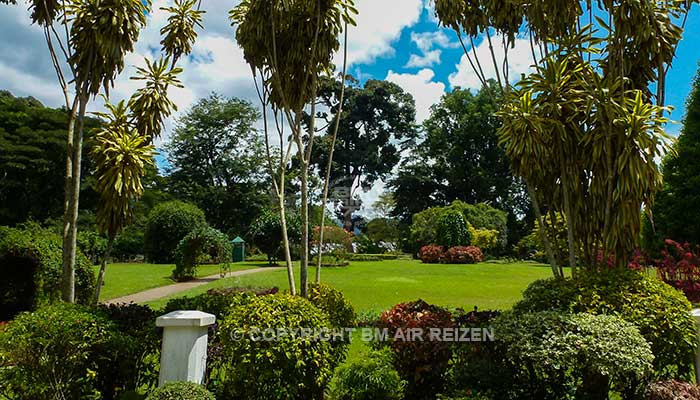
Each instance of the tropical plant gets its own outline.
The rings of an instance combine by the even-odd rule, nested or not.
[[[483,32],[489,44],[491,58],[501,93],[505,93],[505,103],[498,115],[504,122],[498,134],[515,173],[525,179],[554,275],[562,276],[545,235],[542,205],[563,213],[566,219],[569,263],[575,269],[578,258],[586,268],[595,269],[595,255],[600,249],[615,256],[617,266],[623,268],[630,254],[638,245],[641,222],[639,209],[653,205],[654,196],[661,186],[661,176],[654,158],[661,157],[670,139],[664,132],[665,76],[672,61],[684,27],[677,22],[685,19],[693,1],[676,1],[646,4],[627,1],[598,3],[578,1],[557,1],[511,2],[495,7],[492,2],[478,1],[468,8],[453,0],[437,0],[436,13],[439,20],[456,31],[463,45],[463,31],[472,43],[471,52],[464,46],[466,56],[484,86],[488,81],[476,52],[473,38]],[[517,39],[529,36],[535,71],[524,78],[512,89],[509,74],[508,51]],[[494,34],[505,49],[503,60],[497,60],[492,44]],[[543,50],[537,58],[537,47]],[[628,62],[633,53],[635,62]],[[593,29],[594,23],[602,28]]]
[[[291,131],[291,139],[285,144],[283,131],[279,130],[280,144],[279,160],[271,155],[268,139],[268,166],[279,202],[290,291],[296,293],[286,228],[284,176],[292,154],[291,145],[295,143],[298,153],[302,220],[300,278],[301,294],[306,297],[308,288],[309,225],[309,200],[308,177],[316,128],[315,123],[319,75],[332,70],[332,56],[340,47],[339,35],[343,30],[343,24],[354,23],[350,14],[356,13],[352,0],[336,0],[317,2],[276,0],[244,0],[230,12],[230,19],[236,27],[236,41],[243,49],[245,58],[253,72],[263,108],[264,124],[267,139],[268,135],[266,114],[268,105],[274,110],[275,125],[281,129],[280,120],[285,120]],[[310,119],[306,136],[301,126],[306,104],[311,104]],[[309,29],[297,29],[304,25]],[[258,75],[262,84],[258,85]]]

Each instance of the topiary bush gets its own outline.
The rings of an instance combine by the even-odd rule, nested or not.
[[[440,341],[428,336],[427,332],[432,328],[449,328],[454,326],[451,314],[447,309],[432,305],[420,300],[412,302],[398,304],[381,314],[378,326],[387,330],[390,340],[388,344],[393,353],[394,364],[401,378],[407,382],[406,399],[424,399],[434,397],[435,393],[439,392],[445,383],[444,374],[447,370],[451,354],[451,343],[444,341]],[[412,340],[396,334],[396,332],[405,334],[407,329],[418,328],[426,332],[422,340]]]
[[[174,251],[183,238],[194,229],[206,225],[205,215],[202,210],[194,205],[178,201],[169,201],[155,206],[149,214],[144,238],[145,254],[147,260],[154,263],[173,263],[175,259]]]
[[[115,343],[114,325],[107,319],[96,315],[83,307],[65,304],[59,304],[43,308],[31,313],[23,313],[10,323],[1,337],[0,352],[6,367],[2,368],[3,380],[7,390],[25,399],[70,399],[99,398],[98,383],[102,361],[114,361],[111,354],[104,350],[112,348]]]
[[[420,258],[423,263],[439,263],[443,260],[444,252],[442,246],[432,245],[427,246],[423,246],[420,250]]]
[[[229,264],[232,260],[233,248],[229,239],[225,234],[214,228],[204,225],[194,229],[181,240],[175,250],[175,260],[176,266],[173,272],[174,278],[179,281],[190,280],[196,277],[197,267],[203,263]]]
[[[280,294],[265,296],[242,294],[240,302],[232,307],[219,326],[223,349],[223,355],[226,361],[225,376],[221,390],[216,397],[236,399],[322,399],[324,391],[337,364],[332,345],[329,341],[304,338],[289,331],[296,328],[319,329],[332,329],[327,315],[306,299],[288,294]],[[263,333],[274,335],[274,340],[258,340]],[[285,329],[287,334],[275,335],[276,329]]]
[[[690,383],[671,380],[669,381],[665,381],[653,383],[647,388],[647,400],[673,400],[700,399],[700,386],[694,385]]]
[[[42,306],[60,301],[61,295],[62,265],[62,239],[57,235],[34,224],[29,224],[22,228],[4,228],[0,230],[0,287],[0,320],[9,320],[21,311],[30,311]],[[79,250],[76,255],[76,301],[82,304],[89,304],[94,297],[95,285],[95,275],[87,258]]]
[[[469,231],[467,228],[467,222],[464,218],[463,214],[456,210],[448,209],[443,212],[437,220],[437,224],[436,231],[437,235],[436,239],[438,244],[447,248],[455,246],[465,246],[470,244],[471,236]]]
[[[456,246],[448,249],[444,256],[445,262],[452,264],[472,264],[482,262],[484,258],[483,254],[480,248],[475,246]]]
[[[637,327],[642,335],[650,343],[654,358],[654,369],[658,378],[684,378],[690,373],[697,341],[694,321],[690,313],[691,305],[682,293],[654,277],[639,271],[627,270],[604,270],[594,273],[580,273],[575,279],[551,279],[535,281],[523,292],[523,299],[514,306],[514,310],[521,313],[526,312],[557,310],[566,312],[616,315]]]
[[[402,381],[392,364],[391,353],[387,351],[373,351],[364,358],[342,365],[337,368],[329,387],[329,399],[334,400],[403,400],[403,393],[406,382]]]
[[[634,325],[612,315],[570,314],[558,312],[544,312],[521,314],[507,312],[493,320],[493,329],[497,336],[491,354],[492,359],[496,361],[496,368],[482,373],[496,373],[500,378],[497,384],[490,388],[495,398],[570,399],[607,399],[611,390],[617,391],[625,399],[640,398],[653,374],[653,355],[650,347]]]
[[[202,386],[192,382],[170,382],[153,391],[145,400],[215,400],[214,395],[208,391]]]

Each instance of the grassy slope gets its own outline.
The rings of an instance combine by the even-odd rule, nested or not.
[[[501,264],[497,263],[484,263],[473,265],[459,265],[423,264],[415,260],[388,260],[380,262],[352,262],[348,268],[327,268],[322,271],[322,281],[342,291],[358,311],[367,310],[384,310],[399,302],[414,300],[420,298],[428,302],[449,307],[462,307],[470,309],[477,305],[480,309],[506,309],[519,299],[523,290],[534,280],[552,276],[549,267],[530,263]],[[284,290],[288,287],[285,269],[222,280],[178,294],[172,297],[191,296],[200,294],[214,287],[269,287],[276,286]],[[168,298],[148,303],[155,308],[163,307]],[[298,275],[298,269],[294,272]]]
[[[175,283],[170,277],[174,268],[173,264],[150,264],[132,263],[122,264],[108,264],[105,277],[105,283],[101,291],[100,300],[106,300],[131,294],[150,289]],[[219,265],[202,265],[198,270],[198,276],[202,277],[217,274],[221,271]],[[231,264],[231,271],[236,270],[254,268],[259,264],[244,263],[239,264]],[[95,272],[99,270],[99,266],[95,266]]]

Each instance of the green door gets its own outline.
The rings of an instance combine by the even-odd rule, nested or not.
[[[233,246],[233,262],[241,262],[245,261],[245,243],[243,239],[237,236],[232,242]]]

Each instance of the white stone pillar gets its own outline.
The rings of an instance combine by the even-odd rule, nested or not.
[[[696,382],[700,382],[700,345],[696,348],[695,365],[695,372]],[[700,341],[700,308],[696,308],[691,310],[691,314],[694,318],[696,323],[696,332],[698,332],[698,338]]]
[[[159,386],[163,386],[166,382],[181,381],[187,381],[201,384],[206,370],[208,327],[214,324],[215,320],[214,315],[197,311],[175,311],[159,317],[156,321],[156,326],[164,328],[160,365]]]

